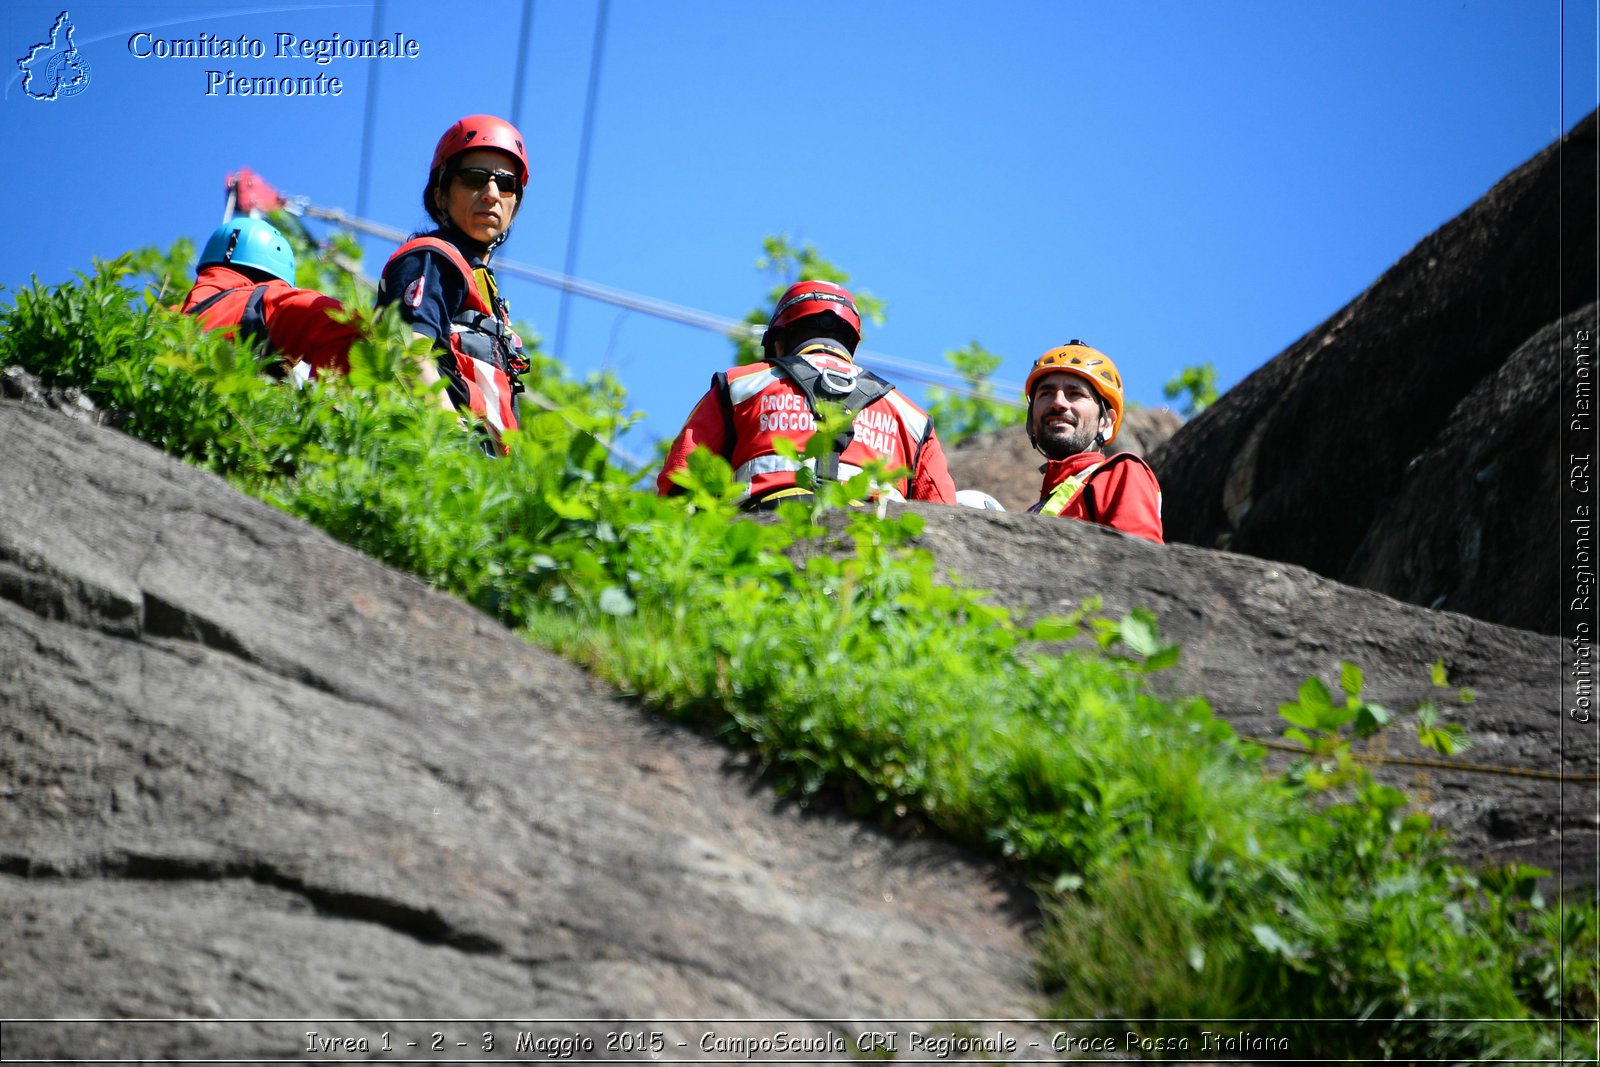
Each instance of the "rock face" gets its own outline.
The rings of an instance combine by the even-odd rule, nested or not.
[[[0,409],[0,717],[0,1002],[9,1018],[698,1019],[1033,1018],[1045,1010],[1032,988],[1026,896],[994,872],[941,845],[895,841],[849,821],[784,808],[718,744],[661,722],[476,612],[128,438],[40,408],[0,402]],[[162,1026],[6,1023],[8,1057],[161,1056],[244,1059],[289,1057],[306,1048],[305,1024]],[[321,1027],[319,1033],[423,1039],[441,1027]],[[515,1028],[485,1024],[442,1027],[454,1041]],[[601,1025],[549,1028],[605,1040]],[[671,1040],[698,1041],[698,1031],[666,1025]]]
[[[81,390],[76,388],[51,388],[42,386],[36,378],[16,365],[0,369],[0,398],[20,401],[37,406],[48,407],[76,420],[105,425],[108,421],[105,416]]]
[[[1579,328],[1593,328],[1599,306],[1593,304],[1540,331],[1459,403],[1436,439],[1408,465],[1391,505],[1378,515],[1345,571],[1343,581],[1414,603],[1438,607],[1541,632],[1557,631],[1561,572],[1559,514],[1550,504],[1560,499],[1562,464],[1552,413],[1560,411],[1561,362]]]
[[[1430,666],[1442,657],[1452,684],[1474,689],[1477,701],[1445,713],[1464,726],[1474,746],[1452,762],[1488,770],[1447,769],[1423,764],[1443,761],[1397,730],[1387,731],[1385,756],[1395,761],[1373,767],[1378,777],[1408,791],[1451,832],[1457,857],[1471,864],[1500,864],[1516,859],[1563,873],[1569,884],[1591,883],[1595,878],[1600,727],[1569,722],[1560,706],[1561,640],[1419,607],[1321,578],[1306,569],[1183,545],[1158,546],[1090,523],[912,503],[928,522],[920,540],[945,569],[1025,618],[1074,612],[1092,595],[1102,599],[1102,614],[1116,619],[1138,606],[1156,612],[1164,638],[1182,646],[1181,664],[1159,684],[1171,693],[1200,694],[1243,736],[1276,742],[1286,725],[1277,713],[1307,677],[1319,676],[1337,693],[1341,659],[1364,668],[1366,698],[1398,711],[1437,695],[1430,682]]]
[[[1558,412],[1528,377],[1542,330],[1595,300],[1596,115],[1590,114],[1563,139],[1503,179],[1473,206],[1429,236],[1351,304],[1257,371],[1176,433],[1150,457],[1164,488],[1164,518],[1168,539],[1288,562],[1512,625],[1556,633],[1558,603],[1553,593],[1536,604],[1507,594],[1522,574],[1522,559],[1489,559],[1487,541],[1502,534],[1507,518],[1489,514],[1519,487],[1553,484]],[[1494,420],[1546,426],[1538,441],[1516,441],[1518,464],[1494,472],[1451,451],[1462,447],[1461,424]],[[1555,523],[1533,521],[1518,529],[1518,555],[1554,561],[1559,552]],[[1404,515],[1422,515],[1428,508],[1453,516],[1460,530],[1403,531]],[[1395,558],[1396,554],[1441,545],[1454,533],[1464,541],[1419,568]],[[1516,382],[1529,383],[1510,396],[1496,391]]]
[[[974,488],[989,493],[1009,511],[1024,511],[1038,501],[1041,482],[1040,468],[1044,458],[1029,445],[1024,429],[1019,426],[966,438],[946,450],[949,469],[958,489]],[[1112,451],[1130,451],[1148,457],[1182,425],[1182,418],[1169,408],[1135,408],[1128,410]]]

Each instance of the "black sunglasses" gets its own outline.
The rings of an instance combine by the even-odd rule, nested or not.
[[[455,173],[455,177],[470,191],[480,191],[490,180],[494,181],[499,192],[520,195],[521,184],[516,175],[511,172],[477,167],[461,167]]]

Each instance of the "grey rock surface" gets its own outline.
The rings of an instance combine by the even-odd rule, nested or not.
[[[255,1058],[303,1053],[305,1035],[469,1039],[527,1034],[605,1040],[605,1022],[541,1026],[536,1020],[793,1018],[797,1037],[824,1034],[828,1019],[1034,1017],[1045,1008],[1031,985],[1026,934],[1036,920],[1023,893],[994,869],[936,843],[898,841],[848,821],[779,804],[723,747],[651,717],[569,665],[527,645],[487,618],[134,441],[38,408],[0,407],[0,724],[0,1002],[10,1018],[327,1019],[328,1023],[39,1023],[7,1027],[7,1055]],[[949,569],[1025,615],[1069,611],[1098,594],[1110,615],[1147,605],[1186,654],[1169,687],[1204,693],[1244,735],[1276,736],[1276,707],[1308,673],[1330,677],[1343,657],[1366,668],[1370,697],[1399,708],[1427,692],[1427,665],[1438,657],[1481,697],[1462,717],[1476,741],[1475,764],[1593,777],[1596,736],[1567,727],[1555,704],[1561,656],[1555,639],[1411,606],[1274,563],[1180,545],[1159,547],[1081,522],[910,504],[928,519],[921,541]],[[1452,830],[1464,860],[1542,862],[1578,883],[1594,871],[1595,784],[1390,765],[1379,772],[1411,790]],[[705,1026],[662,1024],[668,1041],[697,1040]]]
[[[1562,646],[1558,639],[1416,606],[1319,577],[1307,569],[1186,545],[1159,546],[1091,523],[910,503],[927,521],[919,541],[946,570],[1027,620],[1046,614],[1070,615],[1092,596],[1102,600],[1101,614],[1116,619],[1138,606],[1155,612],[1164,638],[1182,646],[1181,664],[1158,682],[1168,693],[1203,696],[1243,736],[1278,742],[1286,724],[1277,713],[1280,704],[1294,700],[1299,683],[1315,674],[1337,693],[1340,660],[1354,662],[1365,671],[1365,698],[1399,711],[1438,695],[1430,680],[1430,666],[1442,657],[1452,685],[1471,687],[1478,699],[1445,714],[1465,727],[1474,746],[1452,762],[1494,769],[1489,772],[1421,765],[1441,760],[1396,729],[1385,732],[1385,747],[1371,753],[1402,762],[1375,766],[1379,777],[1407,790],[1452,833],[1456,855],[1470,864],[1499,864],[1515,859],[1557,871],[1573,886],[1595,881],[1597,821],[1597,726],[1571,722],[1561,710]]]
[[[81,390],[75,387],[59,388],[42,386],[36,378],[19,366],[7,366],[0,370],[0,399],[15,400],[34,405],[48,407],[72,418],[97,424],[106,424],[109,420]]]
[[[1573,337],[1582,329],[1594,330],[1600,305],[1592,304],[1541,330],[1461,401],[1435,440],[1408,465],[1394,500],[1375,520],[1341,580],[1414,603],[1460,612],[1543,633],[1558,632],[1561,600],[1560,512],[1550,504],[1559,500],[1565,469],[1554,414],[1560,412],[1561,364]]]
[[[663,722],[478,613],[133,440],[37,407],[0,402],[0,711],[0,1012],[9,1018],[684,1019],[1033,1018],[1045,1009],[1031,982],[1029,898],[992,869],[937,843],[900,841],[841,818],[782,805],[719,744]],[[6,1027],[6,1056],[290,1057],[305,1046],[305,1024],[153,1026],[68,1023]],[[486,1023],[444,1028],[475,1041]],[[376,1040],[378,1026],[344,1026]]]

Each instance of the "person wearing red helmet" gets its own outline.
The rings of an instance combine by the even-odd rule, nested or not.
[[[446,405],[485,426],[498,449],[500,433],[517,428],[515,397],[521,390],[519,375],[528,368],[522,342],[512,327],[509,312],[488,261],[508,236],[529,177],[527,154],[521,134],[511,124],[491,115],[470,115],[449,126],[436,145],[422,197],[423,207],[437,228],[414,236],[392,254],[380,278],[377,306],[395,303],[416,334],[432,341],[438,358],[421,368],[425,384],[444,380]]]
[[[817,400],[839,402],[855,416],[830,453],[815,463],[816,479],[845,481],[875,460],[904,473],[881,491],[891,499],[920,499],[955,504],[957,494],[929,416],[882,378],[856,365],[853,355],[861,339],[860,317],[852,295],[840,285],[821,281],[804,281],[791,286],[779,300],[762,339],[764,359],[718,373],[673,442],[656,484],[664,497],[680,490],[672,476],[686,467],[691,453],[703,446],[727,458],[746,487],[741,503],[746,507],[767,507],[808,491],[797,484],[798,463],[778,453],[773,442],[783,437],[803,450],[815,430]]]
[[[1047,458],[1040,500],[1029,510],[1033,513],[1074,518],[1103,525],[1158,543],[1164,543],[1160,487],[1153,472],[1141,457],[1128,451],[1106,456],[1102,451],[1118,434],[1124,414],[1124,394],[1121,374],[1109,358],[1077,339],[1044,353],[1034,364],[1024,389],[1028,402],[1026,427],[1030,443]]]

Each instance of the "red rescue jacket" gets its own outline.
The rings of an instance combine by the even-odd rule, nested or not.
[[[347,374],[349,347],[360,336],[353,326],[333,320],[328,313],[342,311],[340,301],[319,292],[297,288],[276,277],[262,283],[231,267],[215,263],[201,269],[180,310],[197,316],[207,329],[221,329],[261,341],[269,352],[283,355],[290,364],[305,360],[315,375],[328,372]]]
[[[441,254],[464,279],[465,305],[450,320],[449,356],[441,358],[441,369],[465,397],[467,409],[498,432],[518,428],[514,396],[521,388],[517,377],[528,368],[521,339],[483,295],[469,262],[453,244],[439,237],[420,236],[404,243],[390,256],[390,261],[423,247]]]
[[[688,457],[697,447],[707,446],[731,462],[737,479],[748,486],[742,500],[751,505],[782,495],[796,486],[797,463],[778,454],[772,443],[779,438],[791,439],[802,451],[815,430],[815,419],[804,391],[777,362],[756,362],[718,373],[673,443],[657,481],[658,493],[668,495],[677,489],[670,476],[687,466]],[[883,461],[890,470],[901,468],[911,472],[883,490],[892,499],[919,499],[955,504],[955,488],[930,418],[916,405],[892,387],[856,412],[848,445],[838,455],[837,481],[848,480],[873,460]],[[863,372],[840,349],[810,343],[794,353],[844,391]]]
[[[1084,452],[1047,463],[1039,502],[1029,509],[1032,513],[1068,517],[1101,524],[1158,543],[1164,543],[1159,485],[1153,472],[1145,461],[1134,453],[1122,452],[1108,457],[1096,452]]]

